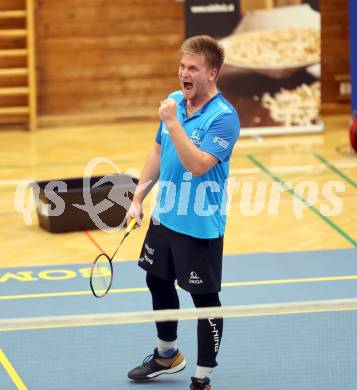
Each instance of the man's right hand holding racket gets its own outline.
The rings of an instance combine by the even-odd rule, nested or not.
[[[129,225],[132,220],[136,220],[136,224],[139,228],[141,226],[142,218],[143,220],[142,202],[134,199],[133,200],[126,214],[125,221],[126,219],[126,223],[129,227]]]

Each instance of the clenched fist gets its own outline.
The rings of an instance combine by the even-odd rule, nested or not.
[[[160,102],[159,113],[160,119],[166,123],[177,119],[177,106],[176,102],[172,99],[165,99]]]

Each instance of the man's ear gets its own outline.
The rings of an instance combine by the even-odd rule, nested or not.
[[[211,81],[215,80],[217,77],[218,72],[216,68],[211,68],[209,73],[209,77]]]

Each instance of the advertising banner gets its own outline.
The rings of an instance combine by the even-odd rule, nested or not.
[[[319,132],[323,130],[323,125],[319,117],[320,99],[320,17],[318,0],[226,0],[222,1],[206,0],[185,0],[186,37],[201,34],[207,34],[219,39],[225,48],[226,56],[225,63],[219,78],[218,87],[229,101],[236,106],[240,116],[243,135],[282,134],[308,132]]]

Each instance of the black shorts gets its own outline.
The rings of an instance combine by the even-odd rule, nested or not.
[[[211,239],[202,239],[179,233],[171,230],[160,224],[156,224],[151,221],[150,225],[145,238],[141,252],[139,262],[139,266],[148,272],[167,281],[173,281],[176,279],[179,286],[190,293],[199,294],[213,293],[221,290],[222,269],[223,237]]]

